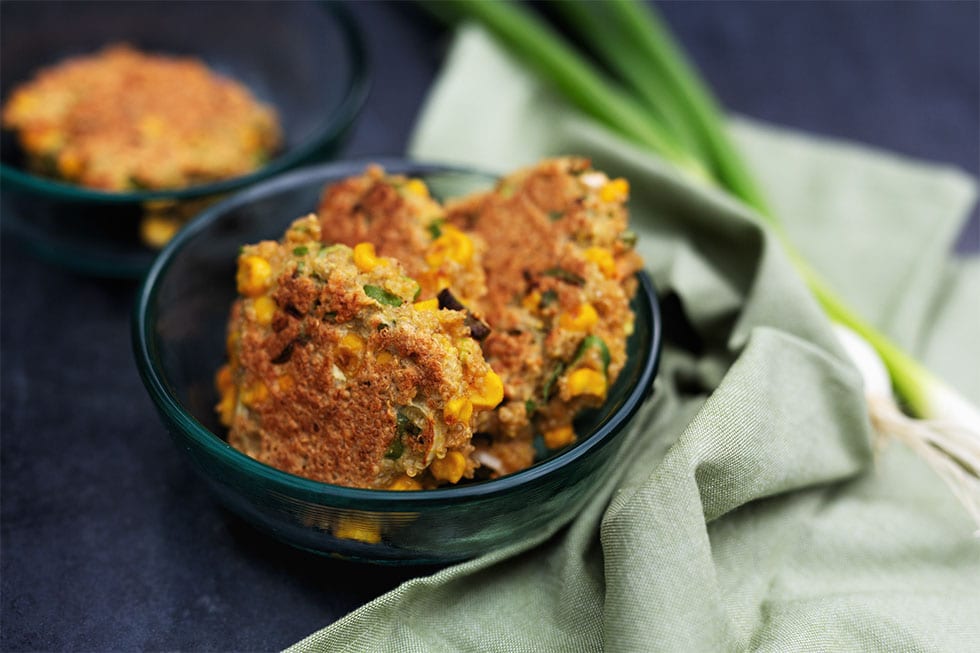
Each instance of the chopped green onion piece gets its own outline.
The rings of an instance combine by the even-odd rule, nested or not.
[[[296,256],[305,256],[308,252],[308,248],[305,246],[298,246],[293,249],[293,254]]]
[[[542,271],[543,276],[550,276],[574,285],[579,286],[585,285],[585,279],[579,275],[560,267],[555,267]]]
[[[445,218],[437,218],[429,223],[426,227],[432,238],[434,240],[438,238],[442,235],[442,226],[445,222]]]
[[[402,305],[403,301],[400,297],[376,285],[364,285],[363,288],[365,294],[369,297],[382,304],[397,307]]]
[[[565,369],[565,364],[562,362],[558,362],[553,369],[542,388],[542,399],[546,402],[548,401],[551,395],[554,385]]]
[[[579,346],[574,356],[571,364],[574,365],[583,358],[590,348],[595,348],[598,352],[603,365],[603,370],[608,376],[608,370],[611,360],[610,352],[605,342],[600,338],[593,334],[589,334],[583,340]]]

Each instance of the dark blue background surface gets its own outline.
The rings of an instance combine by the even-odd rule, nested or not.
[[[170,443],[136,374],[129,345],[129,312],[136,285],[77,277],[32,259],[9,238],[2,239],[2,364],[0,416],[2,532],[0,643],[1,650],[271,650],[285,647],[423,570],[366,567],[312,557],[270,541],[217,506]],[[900,3],[701,3],[662,4],[665,16],[725,105],[737,113],[825,135],[852,139],[921,158],[957,165],[976,176],[980,159],[980,11],[978,2]],[[352,8],[366,34],[373,61],[375,88],[344,155],[354,157],[402,154],[418,111],[443,56],[449,35],[409,4],[357,3]],[[976,252],[979,246],[976,215],[958,247]]]

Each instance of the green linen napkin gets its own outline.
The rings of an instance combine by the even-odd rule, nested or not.
[[[615,473],[571,525],[514,543],[511,547],[406,583],[292,647],[294,651],[477,651],[980,650],[980,549],[967,516],[928,467],[897,443],[874,454],[858,373],[846,362],[827,321],[776,244],[745,209],[713,189],[694,186],[654,156],[634,148],[574,112],[525,73],[480,31],[462,30],[419,122],[410,153],[419,159],[458,162],[501,173],[555,154],[588,154],[599,169],[630,179],[632,223],[640,235],[640,249],[664,301],[668,337],[654,395],[632,424]],[[975,197],[973,180],[951,170],[738,121],[732,130],[797,246],[840,292],[873,321],[973,399],[980,402],[979,269],[976,260],[949,262],[950,244]]]

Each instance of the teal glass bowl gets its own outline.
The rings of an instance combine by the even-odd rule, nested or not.
[[[92,53],[111,43],[125,42],[146,51],[197,57],[218,72],[244,83],[258,98],[276,108],[283,130],[284,146],[266,165],[247,175],[172,191],[136,192],[102,192],[33,174],[25,168],[24,156],[13,133],[4,131],[0,144],[0,182],[4,232],[20,238],[34,253],[53,263],[95,276],[139,278],[148,270],[158,251],[141,243],[138,227],[147,210],[163,205],[175,213],[188,216],[220,198],[285,170],[333,157],[363,105],[368,89],[367,63],[361,34],[346,8],[338,2],[173,2],[168,0],[139,2],[23,2],[11,0],[0,3],[0,97],[5,102],[14,87],[30,79],[39,69],[79,54]]]
[[[309,480],[268,467],[228,445],[213,408],[218,401],[212,378],[224,360],[227,314],[236,295],[235,273],[240,245],[280,237],[291,220],[315,210],[324,185],[363,172],[366,163],[346,162],[298,170],[257,185],[209,209],[191,223],[164,249],[143,282],[134,311],[133,334],[135,357],[143,381],[173,439],[221,502],[246,520],[279,539],[308,551],[377,563],[444,563],[476,556],[572,519],[609,471],[629,421],[651,390],[661,347],[661,323],[656,294],[646,273],[639,274],[639,289],[633,303],[636,327],[628,343],[628,360],[602,408],[585,414],[576,422],[581,438],[564,449],[544,454],[533,466],[502,478],[437,489],[405,492],[349,488]],[[493,176],[442,166],[381,160],[386,171],[422,178],[436,198],[444,199],[491,187]]]

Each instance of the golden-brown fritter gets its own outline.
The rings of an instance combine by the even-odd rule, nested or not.
[[[229,430],[229,442],[252,457],[290,473],[325,482],[356,487],[410,489],[456,482],[473,474],[471,439],[474,415],[494,407],[502,398],[502,382],[485,362],[478,344],[471,337],[464,312],[439,309],[435,301],[416,301],[419,286],[397,261],[377,255],[372,245],[362,242],[353,247],[322,244],[319,221],[312,215],[294,222],[280,242],[266,241],[242,248],[237,279],[240,297],[234,305],[228,331],[229,364],[218,373],[217,384],[223,397],[217,411]]]
[[[281,136],[275,111],[256,100],[243,85],[214,73],[198,59],[145,54],[125,45],[114,45],[91,55],[76,57],[40,71],[34,79],[16,88],[3,109],[3,127],[16,131],[33,169],[40,173],[52,175],[83,186],[109,191],[173,189],[245,174],[259,167],[280,145]]]
[[[581,158],[549,159],[503,178],[493,190],[447,204],[447,222],[488,243],[481,260],[486,276],[487,293],[472,307],[488,321],[492,332],[482,344],[487,360],[504,381],[505,401],[496,411],[483,417],[478,430],[526,439],[529,432],[541,432],[548,447],[559,447],[573,440],[572,419],[582,408],[600,405],[625,362],[626,339],[632,331],[633,315],[628,305],[637,285],[634,276],[642,264],[633,248],[635,237],[628,231],[626,203],[629,187],[625,179],[610,179]]]

